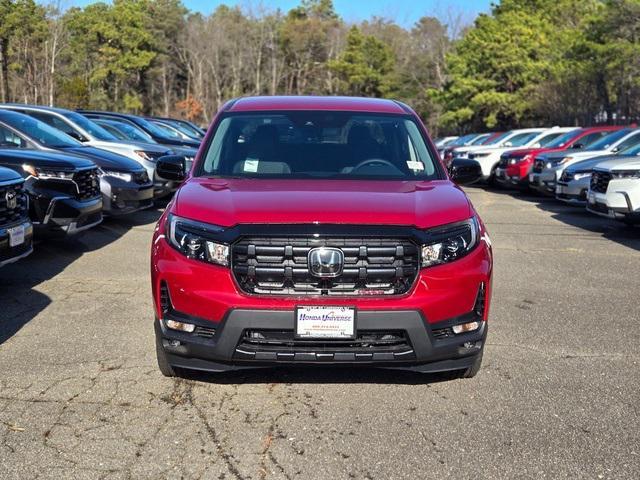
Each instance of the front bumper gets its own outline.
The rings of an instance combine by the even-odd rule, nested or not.
[[[618,220],[629,221],[640,223],[640,181],[636,179],[613,179],[609,183],[606,193],[595,192],[589,189],[587,203],[587,210],[598,215]]]
[[[577,180],[572,180],[567,182],[561,181],[557,182],[555,191],[556,199],[572,205],[581,206],[585,206],[587,202],[587,194],[589,189],[590,177]]]
[[[477,320],[477,316],[473,313],[431,326],[418,311],[358,311],[357,332],[400,332],[407,342],[397,346],[374,345],[364,345],[343,340],[334,341],[324,340],[297,342],[292,340],[277,342],[271,341],[255,344],[247,340],[247,333],[260,329],[283,332],[294,332],[294,311],[252,310],[233,309],[214,330],[208,322],[173,313],[166,314],[164,318],[204,325],[193,333],[180,332],[168,329],[163,321],[155,321],[156,335],[160,338],[169,363],[175,367],[216,372],[245,368],[267,367],[276,365],[315,364],[319,365],[334,364],[402,368],[422,372],[433,372],[464,369],[471,365],[483,348],[487,332],[487,322],[481,321],[479,330],[458,335],[453,334],[450,329],[451,325]]]
[[[540,173],[529,173],[529,184],[531,188],[543,194],[548,195],[555,195],[556,177],[556,170],[545,169]]]
[[[99,197],[83,201],[67,196],[57,196],[53,197],[41,196],[33,194],[31,198],[31,216],[36,234],[40,234],[48,236],[62,236],[75,234],[90,228],[102,222],[102,198]]]
[[[18,260],[27,256],[32,253],[33,249],[32,245],[33,229],[31,222],[27,221],[1,227],[0,228],[0,267],[18,261]],[[22,227],[24,231],[24,239],[20,244],[12,246],[10,244],[10,237],[9,230],[16,227]]]
[[[102,209],[105,215],[114,216],[127,214],[153,206],[154,190],[154,185],[150,182],[141,185],[133,182],[126,182],[119,179],[107,177],[102,177],[100,184],[103,201]]]

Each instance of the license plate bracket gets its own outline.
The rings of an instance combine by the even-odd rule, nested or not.
[[[300,339],[354,339],[356,335],[356,310],[354,307],[336,306],[298,306],[295,310],[295,324],[294,337]]]
[[[7,229],[9,236],[9,247],[15,247],[21,245],[25,242],[25,229],[23,225],[18,225],[18,226]]]

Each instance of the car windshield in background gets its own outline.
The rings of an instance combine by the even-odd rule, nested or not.
[[[559,133],[555,133],[549,134],[545,136],[537,142],[541,147],[546,147],[551,143],[557,138],[561,136],[561,132],[557,132]]]
[[[620,151],[618,154],[622,156],[628,155],[629,156],[636,156],[640,155],[640,143],[633,145],[625,149]]]
[[[618,130],[589,145],[584,151],[591,151],[606,150],[610,147],[616,142],[621,139],[633,130],[625,127],[625,129]]]
[[[569,142],[577,136],[579,128],[565,133],[555,138],[550,142],[545,145],[545,147],[550,148],[560,148],[565,146]]]
[[[175,138],[175,137],[168,135],[165,130],[160,128],[155,124],[143,118],[139,117],[136,120],[138,124],[149,132],[153,135],[159,137],[166,137]]]
[[[144,142],[155,143],[151,136],[142,130],[134,126],[127,123],[107,120],[106,124],[111,126],[124,135],[127,139]]]
[[[508,146],[517,147],[524,146],[540,134],[540,132],[531,132],[529,133],[524,133],[518,134],[510,138],[508,141],[511,144]]]
[[[200,170],[200,175],[227,177],[274,178],[365,179],[424,180],[439,178],[439,173],[418,126],[410,117],[342,112],[308,111],[291,111],[279,113],[251,114],[228,114],[218,124],[214,138],[208,146]]]
[[[70,112],[65,114],[67,118],[75,123],[87,132],[92,136],[98,140],[113,142],[118,140],[116,137],[106,130],[92,121],[88,119],[82,115],[74,112]]]
[[[491,145],[496,145],[502,141],[509,133],[510,132],[505,132],[501,134],[482,144],[486,146]]]
[[[490,136],[490,134],[483,134],[478,137],[471,142],[470,145],[482,145]]]
[[[50,126],[45,123],[28,116],[21,115],[19,116],[13,116],[4,119],[5,122],[43,146],[53,148],[70,148],[82,146],[82,144],[59,130]]]

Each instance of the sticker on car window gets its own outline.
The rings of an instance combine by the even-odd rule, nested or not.
[[[407,165],[409,169],[416,171],[423,171],[425,167],[423,163],[419,161],[406,161]]]
[[[260,160],[254,159],[246,159],[244,162],[244,172],[250,172],[255,173],[258,171],[259,161]]]

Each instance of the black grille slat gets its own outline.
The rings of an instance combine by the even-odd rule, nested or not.
[[[22,183],[11,184],[13,185],[4,185],[0,187],[0,226],[9,225],[27,219],[28,215],[28,199]],[[15,192],[16,200],[16,206],[13,208],[8,208],[6,196],[9,191]]]
[[[609,183],[612,177],[609,172],[597,171],[593,171],[590,184],[591,190],[600,193],[606,193]]]
[[[74,174],[73,179],[78,189],[77,198],[80,200],[86,200],[100,196],[100,184],[97,169],[86,169],[88,170],[83,170]]]
[[[344,237],[316,238],[294,237],[249,237],[240,239],[232,248],[232,269],[238,283],[245,292],[257,294],[322,295],[397,294],[406,293],[411,287],[417,274],[419,259],[419,250],[416,244],[406,238],[358,238]],[[341,249],[344,255],[344,268],[341,276],[331,279],[320,279],[310,274],[306,260],[310,250],[321,246]]]

